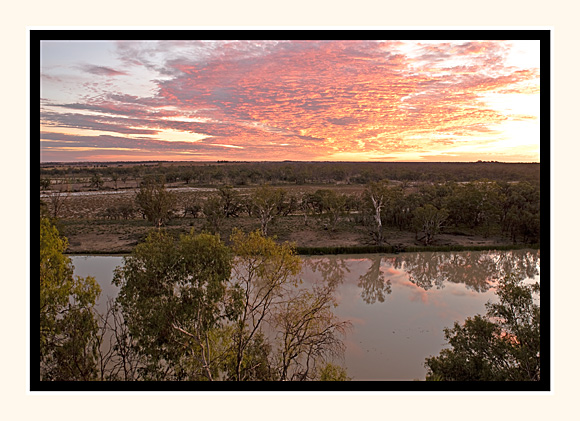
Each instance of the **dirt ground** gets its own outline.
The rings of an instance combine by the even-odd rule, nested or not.
[[[69,220],[62,222],[64,233],[69,240],[69,253],[100,253],[128,253],[140,242],[144,240],[153,227],[144,220],[127,223],[120,221],[101,221]],[[303,226],[302,218],[288,217],[275,220],[269,227],[269,234],[275,236],[278,242],[288,241],[300,247],[327,247],[372,245],[371,236],[362,226],[353,226],[346,222],[340,223],[335,231],[325,230],[320,224],[312,222],[307,226]],[[436,238],[435,245],[488,246],[506,244],[501,238],[472,235],[461,236],[457,235],[441,234]],[[164,228],[175,235],[188,233],[192,228],[199,233],[206,228],[204,219],[181,218],[173,221]],[[245,217],[226,220],[220,232],[221,237],[227,244],[234,226],[246,231],[260,229],[256,219]],[[386,243],[403,247],[424,245],[416,240],[413,232],[397,231],[385,231]]]

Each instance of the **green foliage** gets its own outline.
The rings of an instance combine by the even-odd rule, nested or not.
[[[203,212],[206,218],[207,225],[207,229],[217,234],[219,232],[225,218],[237,217],[242,209],[243,205],[243,201],[239,193],[231,186],[223,186],[219,188],[217,193],[214,193],[208,196],[203,205]]]
[[[49,208],[47,203],[41,199],[40,200],[40,205],[39,203],[40,209],[40,218],[49,218],[50,213]]]
[[[449,184],[450,190],[441,202],[449,211],[449,224],[458,227],[468,227],[473,230],[477,230],[487,237],[500,222],[500,216],[502,199],[500,186],[494,181],[483,179],[463,184]]]
[[[428,369],[427,380],[434,379],[450,381],[536,381],[540,379],[540,307],[535,300],[539,294],[539,284],[526,284],[516,276],[508,275],[498,285],[498,303],[487,303],[487,312],[485,316],[477,315],[468,319],[461,325],[456,322],[453,328],[445,328],[444,335],[451,348],[443,349],[439,356],[427,358],[425,364]]]
[[[93,380],[96,376],[97,347],[96,336],[98,328],[94,312],[94,306],[101,291],[93,277],[82,278],[73,276],[73,267],[69,258],[63,254],[67,247],[67,241],[59,235],[58,231],[47,218],[40,218],[40,225],[40,333],[40,354],[41,380]]]
[[[144,164],[126,165],[100,164],[92,166],[41,168],[41,177],[60,184],[99,177],[105,180],[114,180],[118,173],[122,179],[134,174],[136,182],[163,184],[163,180],[183,179],[183,173],[190,171],[197,183],[216,186],[219,203],[210,200],[207,206],[207,228],[216,233],[233,224],[222,221],[220,207],[226,218],[246,214],[259,219],[263,233],[270,234],[272,222],[279,216],[301,214],[305,225],[309,224],[311,216],[316,216],[325,229],[346,229],[359,235],[359,225],[364,225],[372,236],[372,243],[379,245],[390,244],[385,233],[394,229],[414,232],[414,209],[431,205],[438,209],[448,209],[449,215],[441,232],[456,235],[475,235],[492,236],[492,243],[536,244],[540,243],[540,203],[539,164],[463,163],[303,163],[296,162],[248,164],[244,163],[223,162],[218,165],[209,164],[199,165],[184,164],[160,165]],[[52,217],[75,217],[82,213],[78,198],[68,200],[66,193],[48,195]],[[266,190],[275,191],[273,199],[256,200],[253,189],[245,189],[246,195],[230,186],[239,185],[255,186],[265,182],[270,184]],[[186,215],[200,215],[206,194],[201,191],[199,203],[190,207],[182,199],[180,212]],[[386,186],[386,202],[373,204],[371,192],[380,186]],[[300,189],[284,187],[296,183],[315,184],[329,186],[340,181],[340,186]],[[367,182],[365,194],[351,193],[361,188],[342,186],[363,181]],[[112,219],[122,218],[114,208],[105,216]],[[289,228],[279,226],[278,235],[285,235]],[[243,221],[241,225],[247,226],[255,223]],[[155,226],[161,220],[153,217]],[[338,224],[346,218],[349,224]],[[259,197],[262,189],[258,188],[256,192]],[[190,196],[189,192],[179,196]],[[89,210],[94,216],[94,209]]]
[[[344,368],[337,365],[331,363],[327,363],[326,365],[319,370],[319,376],[318,381],[348,381],[353,380],[347,375],[347,371]]]
[[[324,202],[325,196],[329,194],[332,191],[329,189],[319,189],[312,193],[305,193],[304,201],[314,214],[322,215],[324,211]]]
[[[505,184],[502,187],[504,197],[501,217],[502,227],[503,231],[509,234],[514,243],[519,237],[526,242],[535,243],[540,243],[540,191],[539,187],[523,181],[523,183]]]
[[[236,317],[239,307],[236,296],[228,290],[227,285],[231,269],[231,253],[216,235],[191,233],[181,236],[177,242],[163,230],[152,231],[146,241],[138,245],[130,256],[126,258],[124,266],[117,269],[113,282],[121,288],[117,300],[122,309],[125,322],[140,354],[145,357],[146,363],[141,375],[146,379],[165,380],[211,380],[219,374],[220,357],[214,351],[219,345],[219,330],[226,320]]]
[[[104,183],[104,181],[99,173],[94,173],[91,178],[90,181],[90,185],[91,187],[95,187],[98,191],[99,190],[103,187]]]
[[[448,213],[446,209],[438,209],[430,204],[426,204],[425,206],[414,209],[413,216],[414,226],[417,231],[422,233],[425,245],[429,245],[434,241],[435,235],[440,232],[443,224],[448,217]]]
[[[118,181],[120,177],[119,174],[115,173],[111,174],[111,180],[114,182],[115,186],[115,190],[119,189],[118,188]]]
[[[342,337],[351,323],[338,320],[331,309],[335,306],[334,293],[338,280],[333,275],[310,287],[299,287],[301,260],[290,243],[279,244],[257,231],[247,234],[234,230],[231,250],[216,235],[191,233],[176,239],[164,230],[152,230],[145,241],[139,244],[115,271],[113,282],[120,289],[117,297],[97,324],[92,308],[100,290],[92,278],[73,278],[70,262],[62,255],[67,243],[45,219],[41,236],[41,364],[45,380],[184,380],[189,381],[238,380],[317,380],[320,367],[345,352]],[[342,371],[323,370],[325,378],[343,379]]]
[[[247,343],[244,349],[240,360],[238,360],[239,342],[239,327],[233,324],[222,330],[227,339],[228,349],[227,358],[224,359],[223,371],[225,380],[266,381],[278,381],[277,373],[271,363],[272,353],[272,346],[262,331],[258,330],[251,338],[242,337]]]
[[[153,223],[158,229],[170,219],[175,208],[176,202],[176,198],[174,194],[166,190],[164,182],[150,179],[142,183],[138,192],[135,198],[135,202],[149,222]]]
[[[199,216],[203,209],[198,197],[194,196],[186,196],[183,200],[183,217],[186,217],[189,213],[193,218],[197,218]]]
[[[329,255],[352,254],[386,253],[419,252],[432,251],[430,252],[473,251],[498,250],[513,250],[533,248],[539,249],[539,245],[501,245],[497,246],[479,245],[475,245],[463,246],[459,245],[437,246],[408,246],[404,247],[384,245],[382,246],[373,245],[365,246],[348,246],[326,247],[296,247],[297,254],[302,255]]]
[[[233,217],[237,217],[240,210],[242,206],[241,199],[239,194],[233,187],[228,185],[228,186],[219,187],[218,191],[220,196],[221,201],[221,205],[223,208],[223,212],[226,218]]]
[[[268,224],[279,214],[284,207],[286,192],[283,188],[274,188],[268,185],[262,185],[255,190],[252,196],[253,209],[252,213],[257,215],[259,217],[261,225],[261,231],[263,235],[267,235],[268,229]]]
[[[265,237],[258,231],[247,234],[235,229],[231,237],[235,258],[233,282],[242,295],[242,309],[236,322],[237,329],[234,336],[235,358],[234,370],[232,377],[236,380],[246,380],[248,373],[243,370],[244,363],[248,358],[248,353],[257,337],[263,333],[262,329],[277,306],[287,293],[290,287],[296,285],[296,278],[301,268],[301,261],[289,243],[278,245],[272,238]]]
[[[390,195],[389,206],[383,211],[384,218],[386,223],[401,230],[406,229],[411,229],[413,216],[412,211],[414,209],[418,206],[416,202],[416,196],[411,194],[406,195],[402,186],[393,186],[390,190]]]
[[[207,229],[212,231],[215,234],[219,233],[219,231],[223,223],[223,221],[226,216],[224,212],[223,204],[222,200],[220,196],[216,194],[213,194],[208,197],[204,203],[203,208],[203,212],[206,218],[207,224]]]
[[[268,370],[262,369],[262,374],[278,380],[315,380],[317,366],[321,361],[341,355],[344,350],[341,338],[351,323],[337,320],[332,311],[336,280],[330,280],[309,288],[299,288],[298,276],[302,262],[295,254],[294,248],[288,243],[278,244],[272,239],[264,236],[258,231],[246,234],[236,229],[231,237],[235,254],[234,275],[233,279],[241,294],[243,307],[236,322],[237,331],[234,335],[235,359],[235,370],[232,378],[236,380],[251,380],[253,374],[246,370],[248,360],[253,361],[261,355],[261,367],[265,364],[266,354],[256,354],[255,341],[262,342],[261,336],[266,328],[275,335],[275,342],[271,348]]]
[[[346,211],[347,197],[345,194],[339,194],[335,191],[330,189],[319,189],[313,194],[308,195],[304,197],[307,209],[310,208],[313,212],[317,214],[322,218],[326,220],[325,228],[329,225],[332,230],[336,230],[336,225],[340,217],[344,215]]]
[[[189,168],[181,172],[181,178],[187,185],[193,178],[194,180],[195,175],[192,169],[190,168]]]
[[[273,325],[277,328],[278,354],[279,363],[278,370],[280,380],[301,381],[316,379],[318,365],[328,358],[340,357],[344,351],[344,345],[341,339],[352,324],[347,321],[341,321],[333,314],[333,309],[337,304],[333,297],[336,283],[332,281],[316,285],[311,288],[303,288],[293,291],[289,291],[273,313]]]

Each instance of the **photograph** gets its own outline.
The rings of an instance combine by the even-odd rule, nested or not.
[[[30,271],[29,383],[31,392],[109,391],[222,392],[547,392],[551,391],[550,244],[550,114],[551,31],[547,29],[431,29],[385,30],[163,29],[30,29],[30,191],[40,165],[40,219],[36,224],[34,198],[30,193],[30,243],[40,233],[39,283],[32,263]],[[540,287],[540,242],[545,246],[544,279]]]

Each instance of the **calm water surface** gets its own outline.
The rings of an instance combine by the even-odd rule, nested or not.
[[[344,364],[353,380],[404,380],[425,379],[426,370],[423,365],[426,357],[437,355],[444,345],[443,329],[478,313],[485,314],[485,302],[495,299],[494,290],[497,280],[507,273],[512,273],[524,279],[540,281],[540,252],[536,250],[490,252],[404,253],[397,255],[381,255],[377,254],[340,256],[304,257],[301,277],[305,282],[338,279],[336,316],[352,322],[353,328],[345,339],[346,351]],[[111,284],[114,268],[123,264],[123,258],[118,256],[71,256],[77,276],[95,276],[103,291],[98,307],[99,311],[105,311],[107,298],[115,298],[119,289]]]

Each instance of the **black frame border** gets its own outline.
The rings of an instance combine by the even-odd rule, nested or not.
[[[50,40],[174,40],[182,39],[241,40],[287,39],[298,40],[342,40],[381,39],[420,40],[436,39],[441,40],[473,39],[496,40],[540,40],[541,68],[540,82],[542,86],[540,95],[541,107],[541,134],[540,157],[545,169],[541,178],[541,234],[544,250],[544,275],[541,284],[541,299],[544,309],[541,321],[542,341],[541,345],[542,363],[542,379],[537,382],[451,382],[393,381],[311,382],[89,382],[44,382],[39,380],[40,372],[39,365],[32,365],[32,355],[38,355],[39,345],[31,333],[38,327],[37,314],[32,310],[38,308],[38,288],[33,287],[32,278],[37,272],[31,261],[30,298],[28,305],[30,310],[29,343],[30,347],[29,376],[29,391],[34,392],[276,392],[506,392],[548,392],[552,390],[551,355],[551,273],[550,269],[551,221],[550,216],[551,188],[551,29],[431,29],[362,29],[358,28],[330,29],[170,29],[166,28],[136,29],[88,29],[30,29],[28,38],[30,83],[29,89],[30,137],[30,192],[35,191],[32,187],[32,168],[40,162],[40,147],[33,148],[33,134],[40,132],[40,109],[35,107],[40,97],[40,80],[33,77],[40,68],[40,42]],[[30,216],[30,245],[35,244],[40,227]],[[30,199],[30,215],[35,213],[32,203]]]

